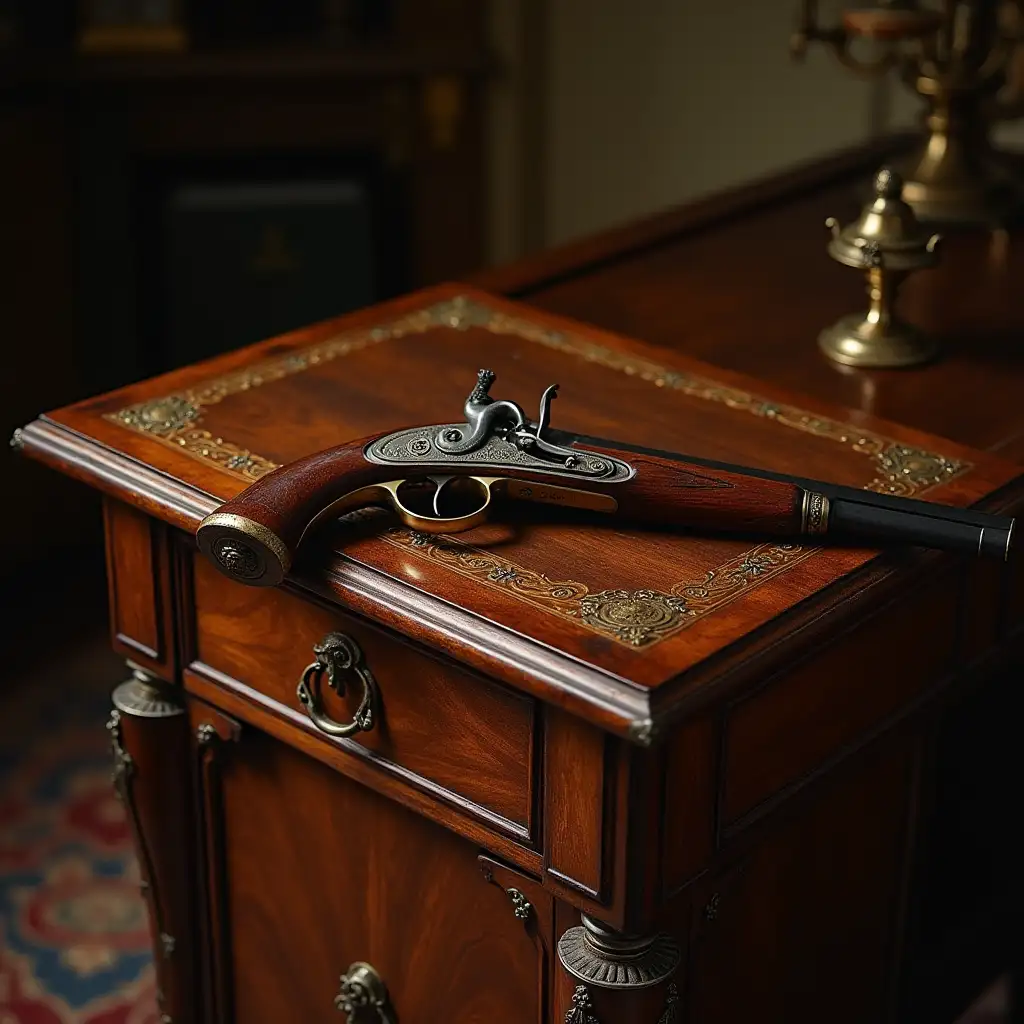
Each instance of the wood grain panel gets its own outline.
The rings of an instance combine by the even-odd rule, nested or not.
[[[606,741],[604,735],[593,727],[558,710],[549,709],[546,721],[545,826],[547,871],[559,882],[598,900],[604,893],[605,873],[602,852],[608,841],[606,830]]]
[[[708,880],[694,906],[692,953],[688,978],[691,1022],[763,1020],[791,1024],[818,1024],[826,1004],[830,1022],[853,1024],[894,1019],[888,1009],[913,780],[915,748],[900,736],[865,749],[847,764],[800,815],[765,836],[746,859]]]
[[[372,964],[387,986],[395,1015],[403,1024],[473,1024],[494,1019],[513,1024],[543,1024],[537,950],[529,929],[515,915],[508,895],[483,877],[474,846],[256,731],[246,733],[224,769],[223,790],[229,925],[232,937],[234,1019],[247,1024],[274,1024],[294,1020],[332,1024],[340,1018],[334,1003],[340,976],[356,960]]]
[[[708,716],[687,724],[668,741],[663,816],[663,872],[665,893],[671,895],[708,863],[714,849],[715,771],[717,729],[714,719]]]
[[[164,603],[162,591],[167,584],[165,576],[166,564],[156,531],[163,531],[163,527],[138,510],[122,503],[106,500],[103,507],[107,550],[108,584],[113,641],[131,656],[142,655],[150,668],[153,663],[162,666],[166,659],[166,644],[163,625]]]
[[[329,633],[338,630],[353,637],[363,651],[364,661],[379,685],[382,709],[374,728],[343,741],[323,735],[323,742],[345,746],[360,745],[381,767],[391,763],[438,784],[463,804],[467,799],[505,820],[520,840],[529,838],[531,826],[531,775],[533,727],[533,702],[428,654],[368,624],[281,590],[243,587],[221,576],[206,560],[196,556],[192,575],[196,615],[194,655],[200,663],[255,689],[288,709],[301,709],[295,689],[303,669],[315,659],[311,649]],[[350,721],[361,696],[361,687],[349,685],[343,699],[323,685],[321,691],[326,712],[337,721]]]
[[[827,651],[805,661],[732,709],[728,717],[724,777],[723,821],[728,825],[843,750],[912,701],[922,690],[954,672],[957,651],[958,572],[948,571],[922,589],[882,609],[876,616],[837,639]]]

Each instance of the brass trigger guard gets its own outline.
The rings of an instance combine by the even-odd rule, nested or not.
[[[404,525],[411,529],[424,533],[433,534],[458,533],[471,529],[487,520],[495,486],[502,481],[501,477],[467,476],[458,479],[471,480],[482,488],[484,493],[481,507],[466,515],[457,517],[423,516],[408,508],[401,500],[398,489],[408,481],[400,479],[373,484],[348,493],[318,513],[306,528],[307,533],[322,522],[337,518],[353,510],[369,505],[388,504],[396,513]],[[434,475],[443,479],[443,483],[439,484],[439,491],[448,480],[443,472]]]
[[[401,480],[387,482],[377,485],[386,492],[388,500],[404,525],[419,532],[434,534],[446,534],[463,532],[483,523],[487,520],[493,496],[493,486],[500,478],[473,476],[460,478],[471,480],[483,489],[483,504],[477,509],[466,515],[457,517],[423,516],[409,509],[402,501],[399,495],[399,489],[405,481]],[[438,492],[444,485],[443,483],[438,486]]]

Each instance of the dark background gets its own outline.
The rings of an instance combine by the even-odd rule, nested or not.
[[[124,3],[0,0],[0,308],[4,370],[0,377],[0,416],[5,434],[49,409],[387,298],[408,289],[465,274],[485,262],[486,229],[482,90],[494,63],[486,42],[486,6],[474,0],[220,0],[164,5],[179,35],[157,28],[148,42],[123,44],[89,34]],[[12,656],[30,651],[29,632],[43,630],[55,587],[69,598],[68,630],[102,615],[102,536],[97,496],[5,450],[2,457],[3,500],[0,504],[0,588],[4,601],[3,652]]]

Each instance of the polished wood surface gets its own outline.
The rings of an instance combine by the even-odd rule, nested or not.
[[[1019,337],[1024,323],[1024,295],[1018,285],[1024,265],[1024,225],[993,234],[983,231],[955,232],[944,237],[938,268],[911,276],[900,291],[900,309],[906,318],[939,338],[944,352],[931,366],[906,370],[857,370],[834,365],[817,350],[816,335],[843,315],[866,307],[863,276],[828,258],[825,218],[837,217],[843,225],[858,216],[872,174],[888,153],[899,154],[907,144],[898,136],[705,201],[518,264],[477,275],[476,283],[535,305],[671,349],[872,416],[877,416],[1024,462],[1024,422],[1019,401],[1024,363]]]
[[[143,490],[146,509],[191,532],[214,506],[207,496],[230,499],[257,479],[284,488],[296,513],[290,525],[277,510],[252,509],[290,539],[333,496],[294,490],[292,472],[275,468],[316,454],[335,438],[359,438],[412,423],[450,422],[457,417],[480,364],[497,370],[500,391],[528,409],[550,382],[562,383],[556,423],[574,431],[731,462],[964,506],[993,495],[994,507],[1012,507],[1016,493],[995,494],[1019,475],[1016,467],[948,441],[821,403],[621,337],[458,286],[442,286],[59,410],[24,430],[27,449],[116,494]],[[293,578],[544,700],[555,700],[619,732],[646,730],[648,720],[677,714],[677,702],[693,701],[694,671],[758,629],[775,630],[777,643],[795,642],[790,623],[779,617],[841,580],[855,594],[867,584],[859,569],[888,576],[898,562],[905,573],[920,571],[932,558],[839,547],[800,547],[756,538],[588,526],[536,511],[515,521],[494,522],[455,539],[427,542],[386,518],[347,522],[304,552]],[[647,625],[617,624],[616,603],[640,592],[660,594]],[[164,475],[158,486],[138,487],[138,461]],[[438,619],[432,596],[456,607]],[[421,594],[435,611],[435,622],[424,622]],[[642,689],[663,689],[656,711]],[[78,450],[82,438],[94,440],[86,457]]]
[[[55,412],[25,428],[25,452],[106,493],[113,596],[141,595],[116,630],[147,648],[166,621],[168,657],[151,663],[188,705],[192,745],[164,766],[190,795],[195,842],[163,853],[180,877],[202,877],[191,946],[201,951],[202,1007],[182,1021],[335,1020],[339,975],[361,958],[379,970],[402,1021],[563,1021],[581,981],[562,967],[557,946],[586,914],[623,933],[670,936],[681,959],[673,974],[632,992],[584,986],[599,1024],[655,1024],[674,1008],[691,1024],[832,1018],[851,1024],[951,1022],[983,984],[1014,962],[1024,907],[1014,815],[1021,640],[1024,636],[1024,566],[988,564],[940,553],[802,548],[744,540],[541,520],[490,524],[457,543],[416,537],[382,514],[349,519],[308,547],[280,590],[234,585],[197,554],[193,532],[204,515],[277,466],[345,440],[409,423],[454,421],[480,365],[499,371],[498,391],[530,408],[546,384],[561,383],[555,427],[962,505],[1012,512],[1024,504],[1020,466],[967,445],[1014,450],[1007,379],[993,385],[991,407],[959,416],[941,369],[862,378],[890,382],[906,425],[785,387],[779,379],[818,381],[813,339],[784,365],[767,357],[786,327],[775,323],[761,350],[750,331],[764,289],[783,274],[778,248],[806,242],[784,225],[842,193],[878,153],[839,158],[763,187],[506,271],[505,290],[575,307],[577,321],[457,285],[433,290]],[[297,700],[296,682],[324,634],[339,629],[355,638],[381,688],[381,727],[344,739],[318,730]],[[709,336],[722,324],[723,362],[775,369],[769,383],[670,350],[682,313],[678,268],[687,268]],[[782,232],[764,264],[715,238],[753,226]],[[615,635],[610,601],[661,611]],[[358,699],[348,678],[345,697],[326,694],[332,716],[343,721]],[[608,332],[617,316],[662,348]],[[799,331],[811,315],[795,300],[786,314]],[[806,299],[821,314],[831,300],[824,284]],[[169,961],[166,985],[188,985]]]

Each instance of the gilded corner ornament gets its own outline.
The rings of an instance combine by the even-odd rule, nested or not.
[[[605,590],[585,597],[580,603],[579,614],[584,622],[633,646],[642,646],[676,631],[684,619],[695,614],[684,598],[649,590]]]
[[[121,410],[114,417],[123,424],[138,431],[158,435],[169,435],[177,432],[197,420],[200,414],[199,408],[181,395],[172,394],[166,397],[134,405]]]
[[[593,1008],[588,989],[583,985],[577,985],[573,993],[571,1006],[565,1017],[565,1024],[602,1024],[593,1012]]]
[[[896,496],[909,497],[920,491],[943,483],[958,475],[969,467],[961,461],[908,446],[892,443],[878,453],[875,461],[880,470],[879,477],[869,485],[871,489]]]

